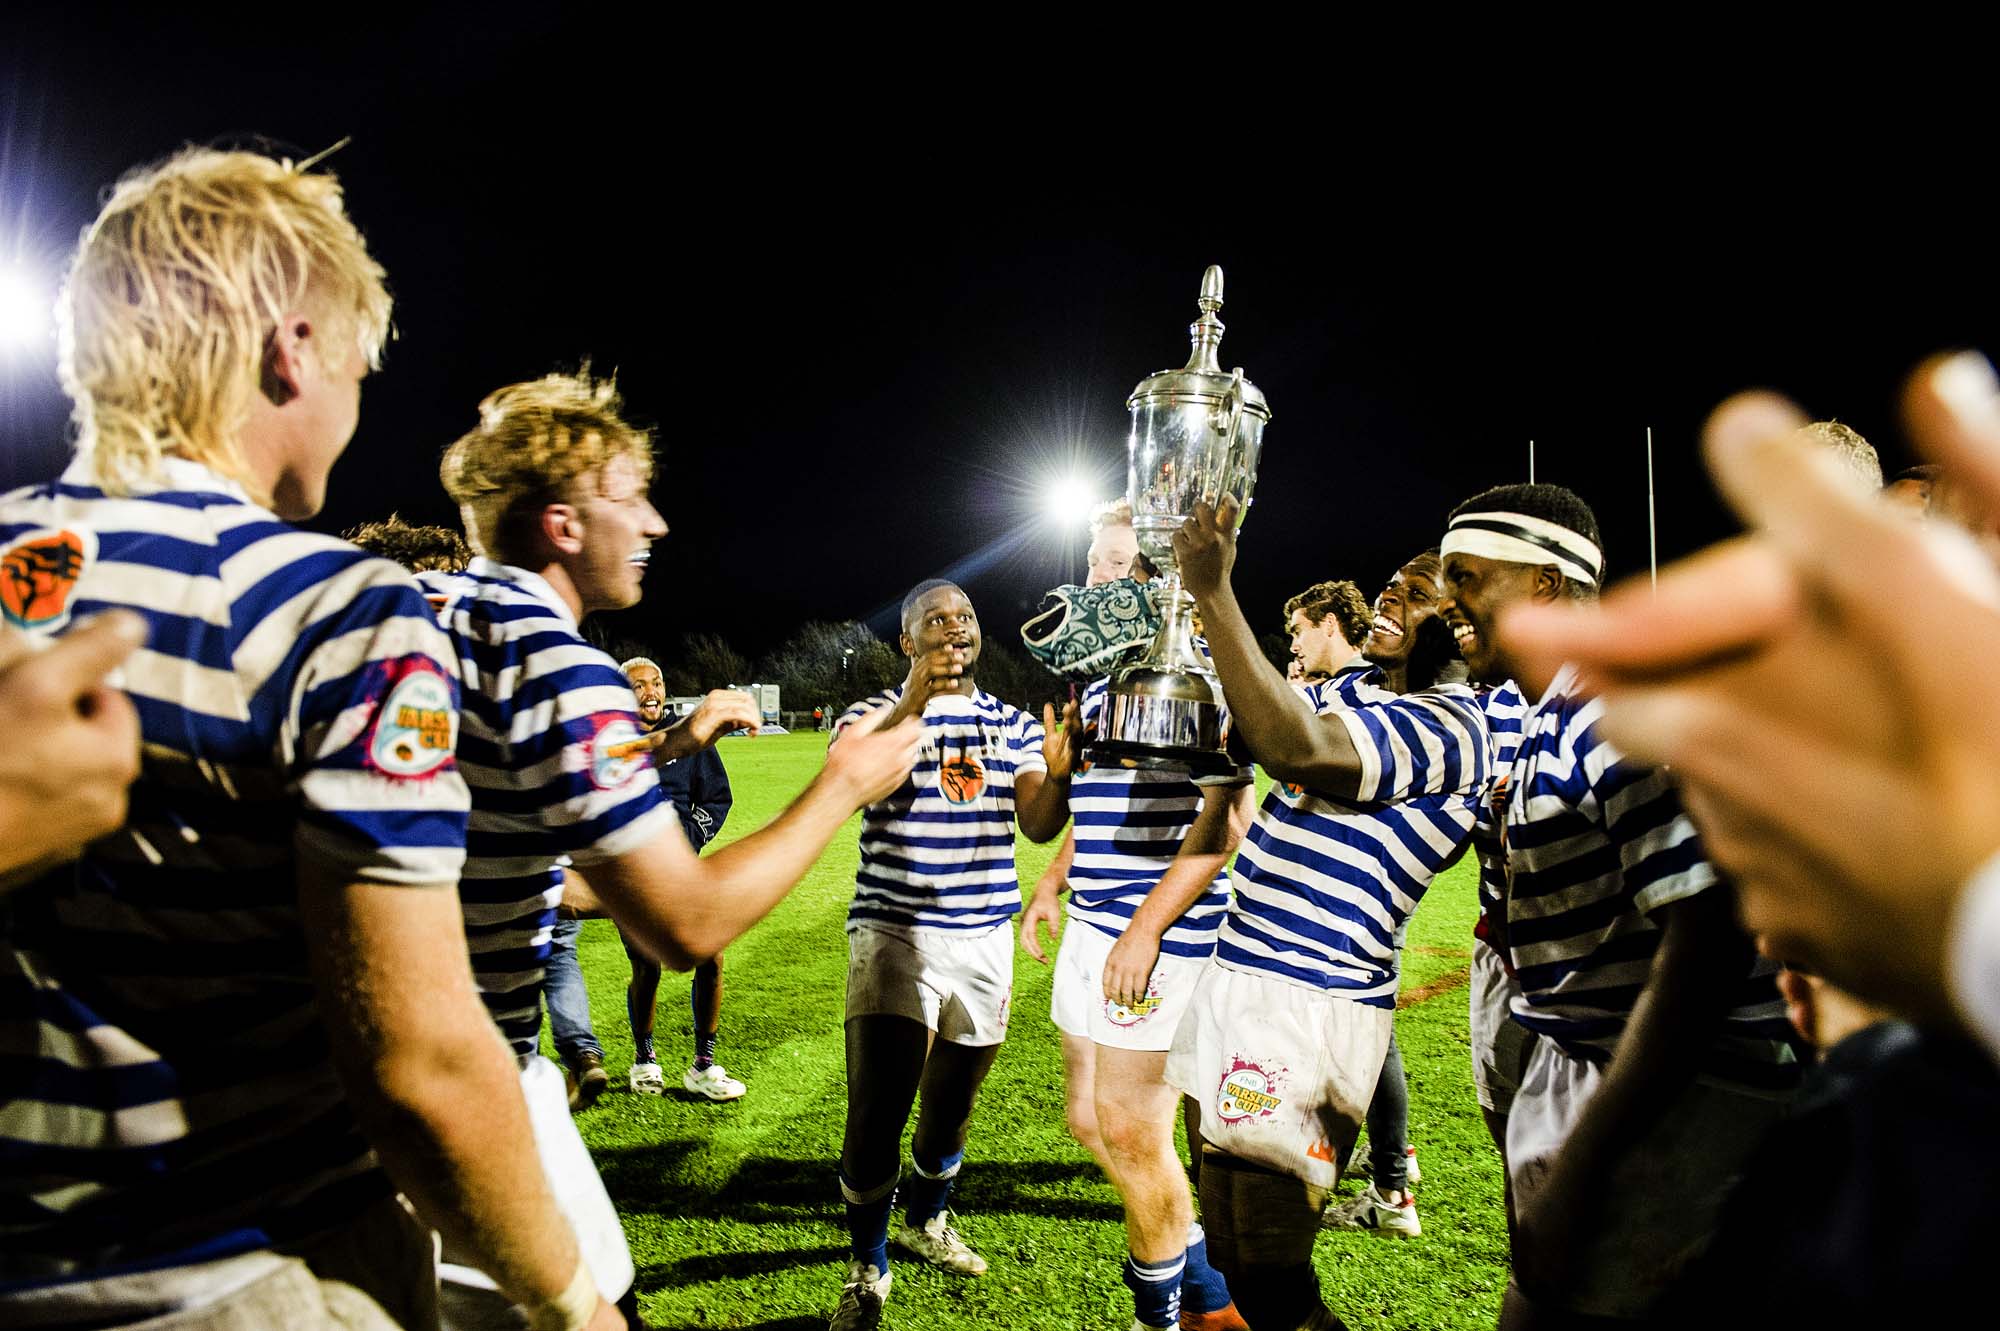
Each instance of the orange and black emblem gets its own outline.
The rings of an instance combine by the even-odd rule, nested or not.
[[[0,554],[0,610],[8,623],[26,629],[58,628],[67,617],[73,591],[90,558],[92,542],[86,536],[67,530],[32,532]]]
[[[986,786],[986,772],[977,757],[968,753],[944,759],[940,764],[938,783],[939,790],[949,802],[955,805],[970,804],[979,798]]]

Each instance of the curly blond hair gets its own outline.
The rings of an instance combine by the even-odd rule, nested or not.
[[[156,477],[163,455],[190,457],[241,483],[250,480],[237,436],[259,386],[268,340],[288,313],[309,312],[322,326],[324,347],[351,337],[373,368],[390,331],[391,302],[383,271],[346,215],[338,178],[250,152],[187,148],[157,165],[134,171],[116,183],[96,220],[84,230],[57,306],[60,375],[74,406],[78,452],[89,460],[101,484],[118,491]]]
[[[480,424],[447,448],[440,466],[441,483],[459,507],[474,551],[506,561],[509,551],[520,554],[520,542],[509,528],[520,519],[533,517],[547,503],[562,502],[582,479],[600,477],[603,467],[619,457],[630,457],[638,468],[642,483],[650,483],[653,469],[651,434],[622,419],[623,404],[613,378],[596,379],[587,365],[572,374],[557,373],[499,389],[480,402]]]

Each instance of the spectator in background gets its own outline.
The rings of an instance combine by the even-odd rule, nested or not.
[[[389,559],[414,572],[436,571],[461,572],[473,557],[462,535],[451,528],[409,524],[393,513],[385,520],[362,524],[344,533],[344,538],[370,554]]]
[[[1285,602],[1285,632],[1290,636],[1292,656],[1300,663],[1301,678],[1307,682],[1330,677],[1348,668],[1365,668],[1367,663],[1360,659],[1360,646],[1371,633],[1372,613],[1367,599],[1352,580],[1321,581]]]
[[[733,801],[729,777],[716,749],[705,748],[687,757],[669,757],[656,765],[662,790],[676,810],[691,847],[698,853],[719,834]],[[714,1101],[730,1101],[744,1096],[747,1086],[715,1061],[722,994],[722,965],[720,952],[694,968],[691,989],[694,1059],[682,1078],[683,1089]],[[637,1093],[659,1095],[666,1089],[663,1071],[656,1059],[653,1037],[657,993],[661,978],[660,966],[627,939],[624,944],[632,967],[625,1000],[635,1051],[628,1085]],[[654,733],[673,724],[667,710],[663,674],[656,663],[642,656],[623,661],[620,668],[634,688],[641,718]]]

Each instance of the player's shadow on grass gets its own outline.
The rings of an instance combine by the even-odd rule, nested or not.
[[[670,1142],[656,1145],[601,1150],[595,1153],[609,1191],[624,1211],[716,1218],[738,1223],[791,1223],[814,1218],[838,1219],[841,1194],[836,1162],[826,1158],[802,1159],[749,1156],[719,1188],[704,1187],[701,1180],[681,1177],[680,1167],[693,1149],[686,1143]],[[1036,1215],[1063,1220],[1123,1221],[1122,1207],[1094,1164],[1085,1161],[983,1162],[969,1161],[953,1197],[953,1207],[970,1217],[982,1214]]]
[[[801,1266],[844,1261],[849,1251],[845,1244],[831,1243],[825,1246],[764,1251],[722,1252],[695,1255],[670,1261],[648,1264],[637,1269],[635,1284],[643,1293],[717,1280],[738,1280],[779,1271],[791,1271]]]

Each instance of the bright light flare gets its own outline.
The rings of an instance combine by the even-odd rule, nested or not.
[[[51,324],[51,298],[44,284],[25,267],[10,261],[0,261],[0,355],[37,351],[47,345]]]
[[[1088,482],[1076,476],[1067,476],[1052,483],[1048,488],[1046,504],[1047,511],[1056,522],[1065,527],[1080,527],[1087,523],[1102,502]]]

